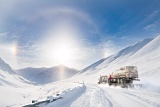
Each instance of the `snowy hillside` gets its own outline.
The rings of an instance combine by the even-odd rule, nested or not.
[[[106,67],[112,62],[118,60],[116,59],[121,59],[130,57],[131,56],[141,49],[142,48],[152,40],[154,39],[149,38],[147,39],[146,39],[132,46],[126,47],[128,48],[123,49],[119,52],[106,58],[100,60],[88,67],[82,70],[81,72],[85,72],[85,71],[93,69]]]
[[[0,86],[8,86],[15,87],[22,86],[26,86],[30,84],[31,84],[33,83],[29,81],[18,75],[14,72],[10,66],[1,59],[0,60]]]
[[[160,71],[159,73],[160,67],[160,47],[160,36],[155,37],[157,38],[151,39],[146,39],[132,46],[130,46],[124,49],[119,52],[104,59],[102,59],[93,64],[88,67],[84,69],[76,76],[74,77],[77,78],[82,79],[81,77],[88,82],[97,82],[100,75],[107,75],[120,68],[120,67],[127,66],[137,66],[140,78],[149,76],[150,77],[154,77],[152,78],[158,77],[160,76]],[[142,81],[144,80],[142,79],[141,79]],[[159,78],[155,78],[157,79]],[[94,78],[96,79],[93,79]]]
[[[0,70],[2,70],[6,72],[11,74],[15,74],[15,73],[10,66],[6,63],[0,58]]]
[[[77,70],[72,68],[69,68],[63,65],[58,65],[60,66],[57,66],[49,68],[26,68],[15,71],[18,72],[16,73],[31,81],[33,81],[40,84],[44,84],[52,82],[61,80],[66,79],[71,77],[80,71]]]
[[[8,87],[4,86],[0,87],[0,106],[10,106],[15,107],[20,106],[29,107],[33,106],[46,107],[160,107],[160,87],[158,79],[157,79],[160,74],[159,70],[160,66],[160,55],[157,53],[160,53],[160,36],[156,37],[158,38],[152,39],[146,39],[143,41],[136,44],[137,45],[130,46],[117,53],[99,61],[82,70],[81,72],[77,73],[78,71],[61,65],[56,67],[48,68],[29,68],[18,70],[19,74],[23,75],[30,80],[40,82],[38,83],[50,82],[56,79],[64,79],[72,76],[74,77],[68,79],[54,82],[47,84],[31,86],[21,87],[22,88]],[[99,76],[105,74],[110,73],[115,70],[122,66],[126,66],[127,65],[133,65],[137,66],[140,75],[141,83],[143,83],[143,88],[136,87],[132,89],[128,89],[119,87],[109,86],[105,84],[98,85],[97,83]],[[14,76],[6,72],[8,77],[9,74],[11,78],[7,78],[6,80],[15,81]],[[16,96],[18,100],[13,98]],[[149,77],[158,77],[156,78],[151,78]],[[74,75],[76,71],[77,74],[73,76]],[[32,103],[33,100],[36,103]],[[4,76],[0,76],[1,78]]]

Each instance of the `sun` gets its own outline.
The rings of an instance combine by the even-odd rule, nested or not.
[[[62,62],[60,63],[65,63],[70,60],[72,59],[73,51],[71,47],[66,45],[59,45],[55,50],[54,55],[57,61]]]
[[[41,55],[43,59],[44,57],[44,61],[48,62],[51,65],[56,64],[54,65],[58,65],[62,64],[68,66],[69,66],[76,61],[79,60],[79,51],[81,47],[80,43],[79,45],[80,38],[78,37],[76,37],[80,34],[76,32],[79,32],[73,29],[75,28],[70,27],[68,24],[66,25],[65,26],[63,22],[63,25],[58,25],[61,27],[56,27],[56,29],[47,32],[49,33],[45,34],[48,36],[42,39],[42,45],[43,49]]]

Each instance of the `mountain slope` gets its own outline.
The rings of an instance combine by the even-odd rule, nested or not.
[[[70,68],[69,68],[63,65],[58,65],[60,66],[57,66],[49,68],[26,68],[15,71],[18,72],[16,73],[31,81],[33,81],[40,84],[44,84],[52,82],[61,80],[66,79],[73,76],[74,75],[80,71]]]
[[[0,58],[0,86],[11,86],[16,87],[21,86],[25,86],[29,84],[33,84],[31,82],[18,75],[13,71],[11,67]]]
[[[84,80],[87,79],[87,82],[96,82],[100,75],[107,75],[110,73],[111,73],[117,69],[124,66],[137,66],[138,68],[139,76],[141,77],[145,77],[147,76],[155,78],[156,75],[156,77],[160,76],[160,71],[159,73],[160,65],[160,43],[160,36],[155,37],[157,38],[151,39],[146,39],[132,46],[130,46],[124,49],[119,52],[104,59],[102,59],[93,64],[88,67],[84,69],[75,78],[79,78],[80,79],[83,77]]]
[[[147,44],[154,39],[149,38],[147,39],[146,39],[132,46],[126,47],[128,48],[123,49],[117,53],[110,56],[106,58],[100,60],[93,64],[88,67],[87,67],[80,72],[84,72],[88,70],[94,70],[98,69],[105,68],[110,65],[111,62],[115,62],[120,59],[121,60],[123,60],[130,57],[137,52]]]
[[[15,74],[15,73],[10,66],[6,63],[0,58],[0,70],[2,70],[11,74]]]

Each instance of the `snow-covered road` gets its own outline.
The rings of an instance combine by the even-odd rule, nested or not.
[[[111,86],[107,86],[106,84],[101,85],[95,84],[87,84],[87,83],[84,85],[80,83],[78,83],[66,82],[66,85],[65,86],[63,82],[59,82],[61,83],[51,84],[54,86],[48,86],[42,87],[38,92],[37,90],[38,94],[40,91],[42,96],[43,96],[42,99],[37,99],[38,102],[45,101],[47,101],[47,103],[38,104],[37,106],[42,107],[160,107],[160,93],[148,91],[145,89],[137,89],[123,88]],[[60,94],[59,96],[55,97],[54,97],[55,87],[59,87],[59,89],[57,89]],[[57,101],[53,101],[54,98],[59,98],[57,97],[61,97],[62,98],[55,100]],[[27,105],[30,103],[26,104],[22,104],[23,105]],[[47,92],[47,94],[41,92],[45,92]],[[17,105],[15,104],[15,107],[19,106]],[[48,102],[49,98],[51,100]],[[18,105],[20,106],[22,105],[20,104]],[[26,101],[28,98],[26,99],[25,97]],[[39,88],[34,88],[37,89]],[[29,107],[31,106],[26,106]]]
[[[108,87],[104,85],[98,85],[86,84],[86,91],[69,106],[74,107],[160,107],[160,94],[158,93],[148,92],[143,90],[125,89],[117,87]]]
[[[107,95],[106,97],[105,91],[101,88],[94,85],[89,84],[87,85],[86,86],[86,92],[80,97],[75,101],[72,103],[71,107],[103,107],[101,106],[105,107],[104,106],[108,107],[112,107],[113,105],[111,100],[107,98],[109,97]]]

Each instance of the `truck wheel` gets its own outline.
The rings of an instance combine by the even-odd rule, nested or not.
[[[120,84],[123,84],[124,83],[123,79],[120,79]]]
[[[120,79],[117,79],[117,84],[120,84]]]
[[[109,78],[108,81],[109,86],[113,85],[112,84]]]

